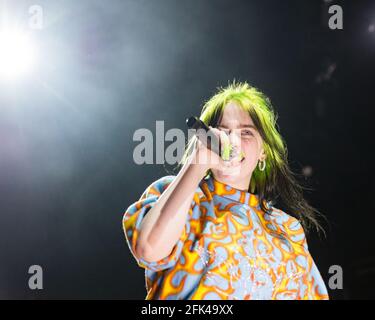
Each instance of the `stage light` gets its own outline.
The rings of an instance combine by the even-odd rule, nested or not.
[[[308,166],[304,166],[302,169],[302,174],[306,177],[311,177],[313,174],[313,168],[311,166],[307,165]]]
[[[32,69],[35,63],[35,49],[31,40],[28,35],[18,31],[0,31],[0,78],[11,79],[17,78],[21,76],[28,74]]]

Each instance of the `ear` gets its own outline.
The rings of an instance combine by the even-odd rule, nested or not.
[[[262,161],[266,159],[266,154],[263,147],[262,146],[261,152],[259,157],[259,161],[260,160]]]

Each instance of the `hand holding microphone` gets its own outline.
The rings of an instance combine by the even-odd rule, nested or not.
[[[197,140],[197,160],[199,164],[204,164],[207,170],[212,168],[220,170],[226,167],[229,167],[240,163],[243,158],[243,153],[239,154],[239,150],[232,145],[229,138],[226,133],[216,128],[209,127],[201,120],[195,117],[191,117],[186,120],[189,129],[195,129],[196,131],[195,139]]]

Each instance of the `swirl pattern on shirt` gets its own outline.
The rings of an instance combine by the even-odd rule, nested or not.
[[[175,176],[165,176],[149,186],[138,201],[130,206],[125,213],[123,223],[125,235],[130,249],[140,266],[145,268],[147,299],[220,299],[241,300],[274,299],[328,299],[328,294],[323,280],[309,252],[303,228],[297,219],[267,203],[268,213],[261,210],[257,195],[230,187],[211,176],[202,179],[195,193],[182,234],[169,256],[159,261],[149,262],[135,257],[134,248],[142,220],[161,194],[173,180]]]

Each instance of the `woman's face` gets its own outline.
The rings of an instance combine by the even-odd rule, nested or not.
[[[229,102],[224,109],[222,118],[217,128],[225,132],[229,137],[232,144],[238,150],[237,154],[241,155],[241,150],[244,157],[242,161],[236,161],[231,165],[220,170],[212,169],[214,176],[219,180],[230,184],[243,190],[247,190],[249,185],[253,170],[255,169],[258,163],[258,160],[264,160],[265,156],[262,139],[255,126],[248,112],[245,111],[234,102]]]

